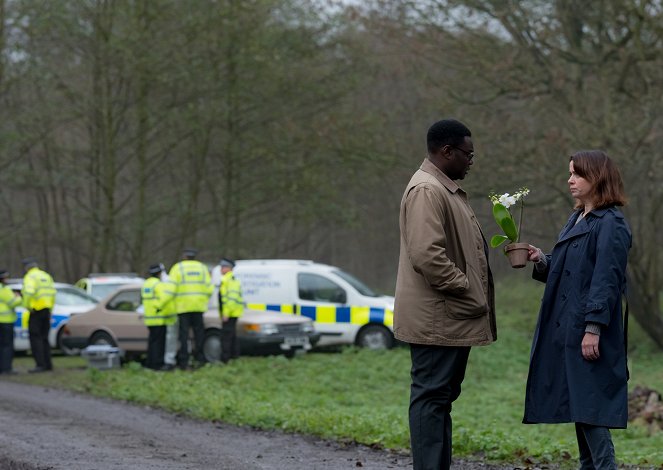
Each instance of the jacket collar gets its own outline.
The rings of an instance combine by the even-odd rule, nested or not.
[[[427,158],[423,162],[420,167],[421,170],[433,176],[444,186],[452,193],[455,193],[460,190],[463,194],[464,192],[460,186],[456,182],[452,180],[436,166]]]
[[[608,207],[606,208],[598,209],[590,211],[584,218],[576,223],[576,222],[582,211],[580,210],[575,210],[568,219],[567,223],[561,232],[557,244],[558,244],[567,240],[584,234],[590,231],[590,226],[587,220],[589,218],[595,217],[602,218],[608,211],[613,211],[617,217],[623,217],[622,212],[617,211],[612,207]]]

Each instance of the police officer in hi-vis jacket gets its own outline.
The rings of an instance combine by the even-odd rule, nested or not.
[[[206,361],[203,353],[204,331],[203,314],[207,311],[209,299],[214,289],[209,271],[206,265],[196,260],[197,250],[189,248],[183,251],[183,260],[173,265],[169,273],[169,279],[175,286],[175,309],[178,315],[180,347],[178,353],[177,361],[179,369],[187,369],[189,365],[189,352],[188,347],[189,329],[193,329],[194,339],[194,356],[198,366]]]
[[[0,374],[13,374],[12,364],[14,351],[13,347],[14,337],[14,324],[17,318],[14,308],[21,304],[21,298],[17,295],[6,285],[6,281],[9,276],[9,271],[0,268],[0,367]]]
[[[28,371],[32,373],[49,371],[53,369],[51,358],[51,350],[48,338],[51,324],[51,311],[55,303],[56,290],[51,275],[39,268],[35,258],[27,258],[22,261],[26,273],[23,279],[23,286],[22,290],[23,304],[29,311],[29,320],[28,325],[30,346],[36,366]]]

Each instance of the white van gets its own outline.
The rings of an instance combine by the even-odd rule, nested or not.
[[[283,313],[306,316],[314,321],[316,330],[322,336],[316,346],[351,344],[374,349],[390,348],[394,345],[393,320],[394,297],[378,295],[356,278],[336,267],[305,260],[238,260],[234,271],[235,276],[241,281],[244,299],[249,309],[278,311]],[[217,265],[213,270],[213,282],[218,285],[220,281],[220,270]]]

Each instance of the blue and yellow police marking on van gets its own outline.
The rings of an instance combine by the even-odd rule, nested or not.
[[[393,327],[393,311],[385,308],[363,306],[359,307],[340,306],[340,307],[330,305],[318,306],[304,306],[289,304],[247,304],[247,309],[262,311],[274,311],[289,314],[300,315],[309,318],[315,322],[332,324],[335,323],[343,323],[359,325],[364,325],[370,323],[382,324],[389,327]]]

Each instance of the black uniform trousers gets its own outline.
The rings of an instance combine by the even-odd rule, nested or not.
[[[178,314],[179,326],[179,334],[180,346],[177,355],[177,359],[178,367],[185,368],[189,365],[189,346],[188,341],[190,328],[193,330],[194,342],[193,354],[196,361],[200,364],[206,363],[203,351],[204,335],[203,312],[189,312]]]
[[[14,323],[0,323],[0,373],[6,373],[11,371],[14,352],[13,346],[14,338]]]
[[[222,346],[221,361],[224,363],[228,363],[230,359],[234,359],[238,358],[240,353],[239,342],[236,333],[236,325],[239,317],[229,317],[228,320],[223,322],[221,334],[222,336]]]
[[[149,333],[148,338],[148,346],[146,363],[146,367],[156,370],[161,369],[164,365],[164,360],[166,336],[166,328],[165,324],[160,326],[149,326],[148,329]]]
[[[451,414],[452,402],[459,398],[471,347],[451,347],[410,344],[412,366],[411,373],[411,390],[409,412],[410,435],[414,470],[432,470],[449,469],[451,465],[452,443],[452,425]]]
[[[48,338],[51,324],[51,312],[49,308],[36,311],[30,311],[30,314],[28,326],[30,347],[37,367],[47,370],[52,370],[51,353],[51,349]]]

